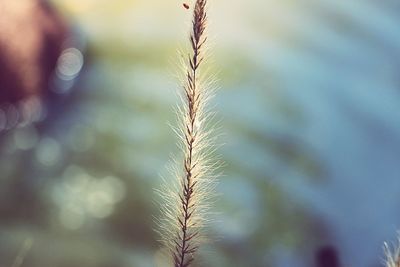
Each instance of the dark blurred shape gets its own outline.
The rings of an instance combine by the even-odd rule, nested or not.
[[[335,248],[331,246],[325,246],[321,248],[316,252],[316,266],[319,267],[341,267],[339,260],[338,254]]]
[[[63,42],[67,34],[66,26],[60,17],[50,5],[44,0],[22,0],[20,1],[0,1],[0,84],[1,88],[0,93],[0,104],[14,104],[25,99],[40,96],[46,93],[50,79],[54,71],[58,58],[61,53],[63,46]]]

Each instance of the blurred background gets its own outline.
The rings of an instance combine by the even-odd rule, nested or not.
[[[383,266],[382,242],[395,240],[400,220],[400,2],[396,0],[234,0],[209,0],[210,33],[213,41],[213,68],[218,71],[220,89],[214,101],[221,122],[223,147],[219,151],[226,164],[218,189],[219,197],[215,205],[216,219],[209,232],[217,240],[203,249],[198,266],[223,267],[298,267],[321,266],[372,267]],[[144,267],[163,266],[152,217],[159,214],[153,189],[158,187],[170,154],[176,150],[175,137],[166,122],[174,122],[173,108],[177,83],[174,77],[178,48],[186,45],[191,12],[182,7],[182,1],[172,0],[55,0],[46,2],[38,0],[0,1],[0,266],[13,266],[18,255],[23,255],[25,267]]]

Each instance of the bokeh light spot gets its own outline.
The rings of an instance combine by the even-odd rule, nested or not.
[[[90,214],[95,217],[98,218],[104,218],[112,214],[113,210],[113,201],[112,196],[108,193],[110,192],[102,191],[95,191],[89,193],[87,199],[87,208]]]
[[[82,53],[77,49],[75,48],[69,48],[64,50],[58,60],[56,72],[57,76],[62,80],[68,81],[74,79],[79,73],[83,66],[84,60]]]

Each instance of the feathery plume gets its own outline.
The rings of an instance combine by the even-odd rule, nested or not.
[[[183,153],[182,161],[175,160],[171,170],[176,179],[172,181],[165,180],[162,188],[158,191],[162,200],[161,204],[163,216],[158,222],[161,240],[169,255],[175,267],[187,267],[191,265],[195,258],[196,253],[199,247],[206,239],[203,231],[209,220],[210,201],[213,196],[217,176],[216,171],[220,163],[211,156],[216,149],[214,133],[210,124],[215,114],[209,111],[209,101],[213,94],[214,89],[213,85],[214,79],[203,67],[205,60],[207,38],[205,32],[207,24],[207,14],[206,10],[207,0],[197,0],[195,4],[190,37],[190,52],[187,58],[183,57],[182,62],[184,67],[183,76],[183,89],[180,95],[181,105],[177,106],[178,126],[173,129],[180,139],[179,146]]]
[[[388,267],[400,267],[400,237],[399,235],[397,242],[397,244],[391,247],[385,241],[384,246],[384,250],[386,258],[385,261],[385,266]]]

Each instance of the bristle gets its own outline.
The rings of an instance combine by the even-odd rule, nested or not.
[[[163,217],[159,222],[159,231],[164,245],[168,250],[175,267],[189,267],[195,259],[197,250],[205,239],[204,229],[209,220],[210,200],[213,196],[213,192],[216,182],[215,171],[218,167],[219,163],[211,157],[215,149],[215,137],[212,129],[209,125],[214,115],[208,108],[209,101],[213,94],[213,82],[210,77],[206,77],[202,67],[204,63],[207,38],[205,34],[207,23],[206,0],[197,0],[195,4],[190,37],[190,43],[191,51],[185,61],[183,88],[181,96],[182,103],[177,108],[179,125],[172,128],[181,140],[180,147],[183,152],[182,164],[175,160],[171,170],[176,180],[165,180],[164,186],[159,192],[162,198],[162,207]]]

